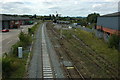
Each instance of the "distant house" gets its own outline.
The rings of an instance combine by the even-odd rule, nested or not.
[[[0,14],[0,30],[7,28],[8,29],[19,28],[20,26],[21,25],[26,23],[26,21],[30,21],[31,20],[27,17],[16,17],[4,15]]]
[[[120,12],[116,12],[116,13],[109,14],[101,16],[97,18],[97,25],[96,29],[100,31],[104,32],[104,34],[109,34],[107,35],[115,34],[120,35]]]

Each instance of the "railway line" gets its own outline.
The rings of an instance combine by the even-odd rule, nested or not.
[[[45,36],[44,29],[44,25],[43,23],[42,30],[42,61],[43,65],[42,63],[43,67],[42,66],[43,73],[42,71],[43,75],[43,78],[54,78],[54,76],[51,63],[50,60],[51,62],[50,57],[48,53],[46,41]]]
[[[71,53],[68,51],[68,49],[64,48],[64,46],[61,47],[61,51],[64,51],[64,53]],[[81,77],[84,79],[84,76],[81,74],[81,72],[78,72],[79,70],[77,69],[77,66],[75,66],[75,64],[74,64],[74,66]],[[57,50],[58,48],[55,47],[57,52],[58,52],[58,56],[60,56],[60,58],[62,57],[63,58],[63,55],[65,55],[65,54],[62,54],[62,55],[59,53],[59,50]],[[64,45],[58,40],[56,42],[53,39],[51,40],[53,43],[56,43],[57,42],[57,43],[59,43],[60,45]],[[53,35],[58,36],[59,38],[58,33],[54,31],[52,28],[50,28],[52,31],[53,32]],[[88,70],[85,66],[81,65],[83,69],[84,68],[86,70],[86,72],[90,74],[90,72]],[[71,59],[71,61],[74,61],[74,63],[76,63],[74,60],[72,60],[72,58],[68,54],[66,56],[68,56]],[[78,64],[82,64],[79,62],[79,63],[77,62]],[[87,76],[87,78],[91,78]],[[67,72],[67,73],[69,73]],[[73,73],[72,73],[73,74]],[[68,74],[69,75],[69,74]],[[70,77],[70,76],[69,76]]]
[[[90,52],[89,51],[89,55],[94,56],[95,56],[97,60],[101,63],[103,63],[103,64],[108,66],[110,70],[111,69],[113,72],[117,72],[118,71],[112,68],[116,66],[114,66],[110,63],[111,62],[101,56],[96,54],[94,51],[92,51],[90,47],[86,46],[85,46]],[[82,46],[85,45],[80,39],[78,39],[76,35],[71,35],[78,41],[80,41]],[[96,55],[93,55],[94,54]],[[109,63],[109,64],[108,65],[108,63]],[[109,65],[110,65],[110,66],[109,67]]]
[[[92,52],[86,52],[89,54],[85,55],[87,54],[83,54],[81,55],[85,57],[84,58],[88,60],[89,62],[93,63],[93,65],[97,66],[95,67],[101,70],[103,70],[103,67],[100,66],[103,66],[107,65],[108,68],[105,70],[107,74],[113,78],[115,78],[117,75],[113,72],[117,71],[112,68],[113,66],[112,67],[108,64],[106,63],[106,59],[105,59],[101,56],[96,54],[96,53],[92,51]],[[65,52],[66,50],[67,56],[69,56],[69,58],[71,58],[70,60],[73,61],[75,61],[70,57],[70,54],[67,53],[73,53],[71,51],[66,48],[65,50],[64,47],[66,47],[61,43],[62,42],[58,40],[58,41],[62,47],[60,48],[64,49]],[[79,41],[79,44],[86,47],[86,49],[90,50],[91,51],[91,49],[90,49],[80,40],[74,35],[72,37]],[[59,34],[52,28],[50,28],[53,34],[54,35],[58,38],[59,38]],[[75,40],[71,41],[65,38],[65,35],[63,38],[72,45],[74,45],[74,43],[78,42],[76,41],[77,42],[73,41]],[[81,66],[90,74],[92,73],[88,70],[87,69],[85,66]],[[82,47],[75,47],[80,50],[84,48]],[[102,63],[102,65],[101,65],[97,63]],[[95,58],[96,59],[93,59],[93,55]],[[77,62],[80,64],[81,64],[81,62]],[[59,56],[61,56],[60,53]],[[68,70],[67,72],[69,72]]]
[[[88,49],[89,51],[86,50],[88,54],[86,55],[86,54],[83,55],[85,56],[86,58],[88,58],[88,60],[91,60],[92,61],[92,59],[96,66],[99,67],[99,69],[105,70],[103,69],[103,66],[106,66],[106,73],[109,75],[113,78],[116,77],[116,73],[115,72],[118,72],[115,69],[113,69],[113,67],[109,66],[109,64],[107,64],[107,62],[105,62],[105,60],[103,60],[103,56],[101,60],[101,56],[98,56],[98,55],[97,56],[95,52],[92,51],[91,53],[90,49]],[[74,44],[76,42],[73,40],[72,41],[69,41],[71,44]],[[87,46],[85,46],[85,44],[82,42],[83,45],[82,46],[85,46],[87,50]],[[79,49],[81,49],[79,47],[75,47]],[[95,59],[93,59],[93,56],[95,57]],[[101,64],[98,64],[101,63]],[[81,48],[83,48],[81,47]],[[102,65],[100,66],[100,65]],[[81,42],[80,42],[81,43]],[[95,60],[96,59],[96,60]],[[109,62],[108,62],[109,63]],[[102,66],[102,67],[101,67]]]
[[[85,80],[83,75],[80,73],[75,64],[72,64],[72,66],[65,66],[63,63],[63,67],[67,76],[66,77],[72,80],[76,78],[80,78],[81,80]],[[57,50],[58,55],[61,60],[62,63],[64,61],[65,60],[72,62],[72,58],[69,58],[71,57],[67,54],[64,54],[64,60],[63,61],[63,56],[61,53],[62,53],[64,52],[59,52],[58,48],[55,47],[56,52]],[[63,53],[68,53],[64,50],[66,49],[63,47],[59,47],[63,50],[60,51],[64,51],[66,52]],[[57,43],[53,40],[52,38],[52,42],[55,43]],[[54,33],[55,33],[55,32],[54,31]]]
[[[87,54],[82,54],[84,57],[85,58],[90,62],[94,64],[94,67],[95,65],[97,69],[98,67],[98,70],[105,70],[105,71],[107,74],[113,78],[116,78],[117,74],[116,76],[116,73],[113,73],[116,71],[112,69],[114,68],[109,67],[108,63],[107,66],[104,64],[106,64],[104,60],[104,63],[99,56],[90,52],[89,50],[85,50],[87,51]],[[73,40],[71,41],[66,39],[67,41],[73,45],[77,42]],[[80,50],[82,48],[84,47],[81,47],[80,48],[76,46],[75,47]],[[100,58],[99,60],[94,59],[93,56],[97,58],[97,59]],[[106,66],[106,69],[107,70],[103,69],[105,68],[102,66]],[[79,44],[82,46],[85,46],[85,44],[83,45]],[[101,63],[102,63],[103,64],[98,64]],[[79,43],[81,43],[80,41]],[[65,40],[65,37],[64,38]],[[84,49],[85,49],[86,48],[84,48]],[[83,52],[82,51],[82,53],[83,53]],[[101,62],[101,61],[102,61],[103,62]],[[107,68],[108,67],[110,68]]]

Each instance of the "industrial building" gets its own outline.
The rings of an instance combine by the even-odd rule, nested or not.
[[[58,24],[70,24],[70,21],[57,21]]]
[[[97,18],[97,24],[96,29],[102,32],[104,32],[104,34],[111,35],[111,34],[115,34],[120,35],[120,12],[116,12],[116,13],[109,14],[101,16]]]
[[[29,21],[31,21],[30,18],[26,17],[20,17],[16,16],[18,17],[4,15],[2,14],[0,14],[0,30],[4,29],[8,29],[19,28],[21,24],[22,25],[25,24]]]

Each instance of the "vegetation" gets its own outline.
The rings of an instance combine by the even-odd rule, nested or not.
[[[30,46],[30,44],[32,41],[32,39],[30,35],[28,34],[26,34],[22,32],[19,34],[19,40],[21,40],[12,46],[12,50],[13,56],[17,56],[18,51],[18,47],[23,47],[23,49],[26,49],[29,44]]]
[[[17,52],[18,54],[18,47],[22,47],[22,43],[20,42],[18,42],[12,46],[12,54],[11,55],[16,57],[17,56],[18,56]]]
[[[82,73],[83,71],[83,77],[84,75],[92,78],[110,78],[114,76],[114,77],[118,76],[115,74],[117,73],[118,61],[118,56],[119,52],[114,48],[113,49],[109,48],[107,43],[106,43],[101,39],[96,38],[93,34],[79,29],[70,29],[66,30],[63,30],[63,39],[57,42],[60,42],[61,46],[65,48],[64,49],[66,49],[66,51],[65,51],[62,49],[58,49],[61,50],[59,51],[63,50],[63,52],[62,54],[66,54],[66,53],[70,55],[74,63],[75,60],[75,64],[77,65],[77,67],[81,72]],[[59,28],[54,27],[54,31],[55,31],[57,35],[59,34],[61,30],[57,29]],[[82,64],[82,68],[81,66]],[[52,41],[52,38],[51,39]],[[54,44],[54,41],[53,42]],[[84,74],[85,73],[87,74]]]
[[[13,61],[9,58],[3,58],[2,61],[2,73],[3,77],[2,75],[3,78],[8,77],[10,76],[11,72],[11,71],[15,70],[13,66],[12,67],[12,63]]]
[[[20,43],[21,41],[23,43],[23,47],[24,45],[25,47],[30,44],[32,40],[31,41],[31,36],[28,34],[24,34],[26,33],[21,32],[19,36]]]
[[[2,59],[2,68],[3,72],[2,70],[3,76],[3,78],[22,78],[24,76],[25,72],[25,67],[27,59],[28,53],[24,53],[23,56],[23,58],[21,59],[18,58],[18,47],[23,47],[23,49],[27,48],[27,46],[31,43],[32,39],[31,41],[31,36],[27,35],[29,34],[24,34],[22,31],[19,36],[20,41],[17,42],[17,43],[12,46],[12,55],[8,55]]]
[[[35,34],[36,29],[37,29],[39,24],[35,24],[33,27],[29,28],[28,29],[28,34],[30,35]]]
[[[27,57],[28,53],[24,53],[23,59],[20,59],[16,57],[8,56],[2,59],[2,77],[3,79],[10,78],[22,78],[25,74],[25,64],[26,66]]]
[[[118,49],[119,48],[119,44],[120,38],[118,35],[112,34],[114,35],[110,36],[109,43],[108,44],[110,48],[116,47],[114,48]]]
[[[99,17],[101,15],[97,13],[91,13],[93,14],[89,14],[87,17],[87,22],[90,23],[97,23],[97,17]]]
[[[30,52],[24,52],[23,57],[24,58],[20,59],[16,56],[19,56],[17,55],[18,51],[18,47],[23,47],[23,50],[26,50],[29,45],[31,44],[32,38],[31,34],[28,34],[32,32],[30,32],[27,34],[26,34],[22,32],[19,34],[19,41],[15,44],[12,46],[12,53],[11,51],[12,55],[6,55],[6,57],[3,57],[2,62],[2,68],[3,72],[2,70],[3,76],[2,74],[3,78],[3,79],[10,78],[23,78],[25,74],[25,71],[27,70],[25,70],[27,58],[28,58],[28,53]],[[35,25],[30,29],[33,30],[34,33],[36,29],[37,30],[39,23]]]
[[[72,38],[70,37],[72,33],[73,34],[74,34],[83,41],[84,41],[85,45],[86,44],[93,49],[96,53],[105,57],[113,63],[117,63],[118,59],[119,58],[115,58],[118,56],[118,51],[117,50],[113,48],[114,49],[109,48],[107,43],[106,43],[102,40],[97,38],[91,33],[78,29],[74,29],[76,30],[69,30],[69,32],[65,31],[62,32],[67,36],[69,37],[67,38]]]
[[[86,26],[86,27],[91,29],[96,26],[96,23],[93,23]]]

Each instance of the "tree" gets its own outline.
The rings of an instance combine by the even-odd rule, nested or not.
[[[97,23],[97,17],[101,16],[100,15],[99,13],[91,13],[93,14],[89,14],[87,17],[87,22],[90,23]]]
[[[87,22],[85,18],[81,18],[83,19],[80,19],[80,22],[81,26],[87,26]]]
[[[33,18],[37,18],[37,15],[35,14],[34,13]]]

